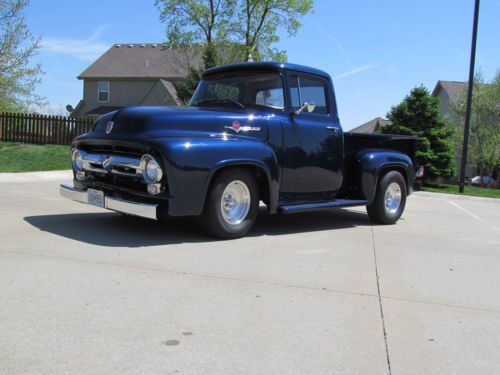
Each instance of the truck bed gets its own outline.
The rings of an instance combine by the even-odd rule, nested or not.
[[[346,164],[350,161],[351,157],[358,151],[364,149],[384,149],[398,151],[409,156],[415,166],[415,160],[414,160],[418,137],[401,135],[385,134],[370,134],[346,132],[344,135],[344,151]]]

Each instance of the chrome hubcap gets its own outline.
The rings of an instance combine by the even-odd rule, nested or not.
[[[391,215],[395,215],[400,207],[401,201],[401,189],[398,183],[392,182],[387,188],[385,195],[385,209],[387,213]]]
[[[249,190],[246,184],[239,180],[235,180],[227,185],[222,195],[221,204],[221,210],[223,218],[229,225],[238,225],[245,219],[249,211],[251,199]]]

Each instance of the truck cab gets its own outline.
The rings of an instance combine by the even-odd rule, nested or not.
[[[223,238],[241,237],[250,230],[256,220],[260,200],[264,202],[270,214],[285,214],[323,208],[365,205],[372,220],[388,224],[395,223],[403,212],[407,195],[411,193],[414,176],[413,160],[417,138],[388,135],[361,135],[344,133],[340,124],[332,80],[328,74],[317,69],[286,63],[258,62],[236,64],[213,68],[204,72],[198,87],[187,107],[130,107],[101,116],[90,132],[76,138],[71,146],[75,186],[61,186],[61,194],[74,200],[125,213],[157,219],[169,216],[197,216],[203,228],[212,235]]]

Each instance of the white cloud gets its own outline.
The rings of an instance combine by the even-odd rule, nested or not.
[[[356,74],[376,68],[376,65],[374,64],[367,64],[369,65],[365,65],[357,67],[340,74],[334,77],[336,79],[340,79],[348,77]]]
[[[107,24],[98,27],[93,31],[90,37],[85,39],[67,38],[43,38],[41,42],[41,46],[43,50],[55,53],[70,55],[79,59],[92,61],[99,57],[105,51],[109,48],[109,45],[100,41],[99,40],[104,30],[111,26]]]

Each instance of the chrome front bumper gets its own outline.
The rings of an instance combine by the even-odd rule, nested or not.
[[[157,218],[157,205],[153,204],[147,204],[123,200],[111,197],[105,196],[104,201],[104,208],[123,213],[156,220]],[[79,189],[66,185],[60,185],[60,195],[69,199],[79,202],[88,204],[88,196],[86,190]]]

